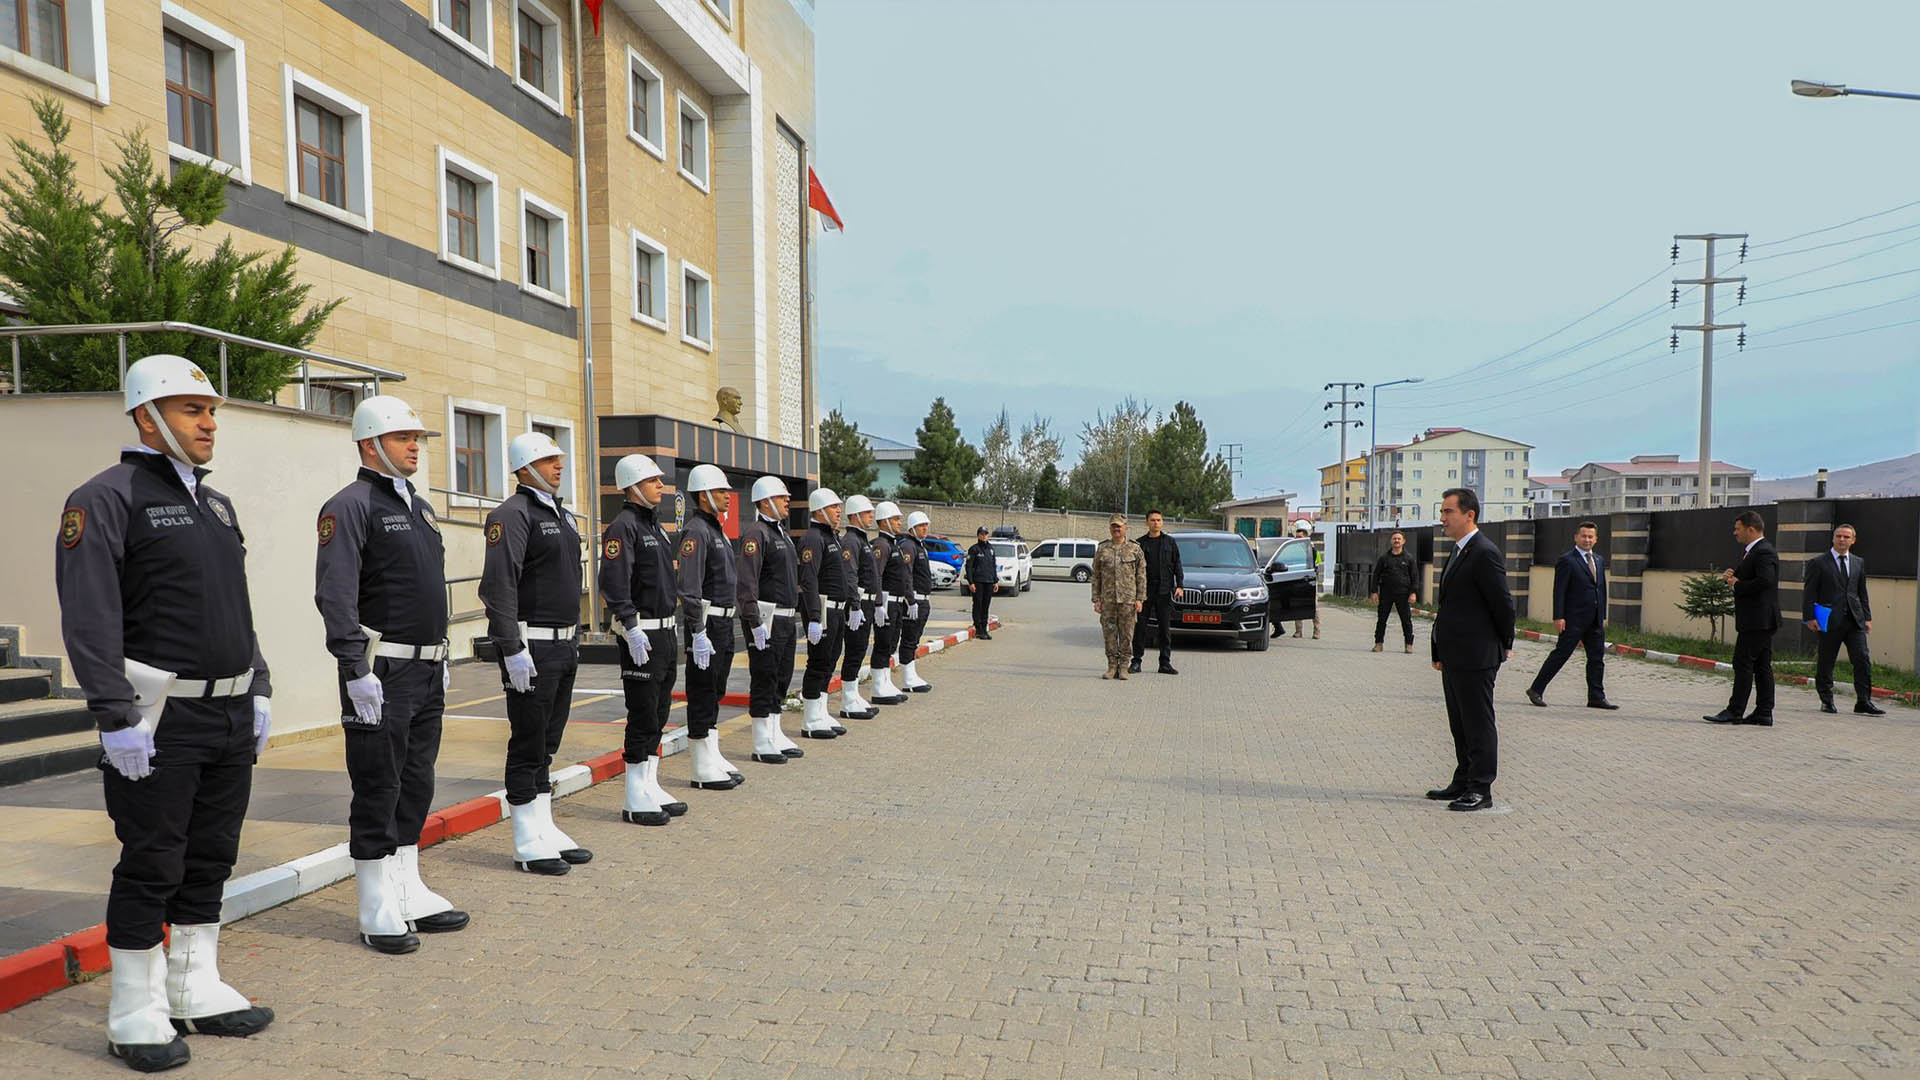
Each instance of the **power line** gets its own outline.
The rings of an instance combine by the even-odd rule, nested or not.
[[[1823,234],[1865,221],[1881,217],[1920,205],[1920,200],[1914,200],[1897,206],[1858,217],[1832,225],[1811,230],[1776,240],[1749,245],[1749,250],[1757,250],[1771,247],[1810,236]]]
[[[1524,352],[1555,337],[1618,303],[1661,276],[1671,271],[1669,267],[1663,267],[1630,287],[1607,302],[1551,332],[1509,352],[1474,365],[1461,371],[1429,380],[1429,385],[1457,380],[1476,371],[1496,364]]]

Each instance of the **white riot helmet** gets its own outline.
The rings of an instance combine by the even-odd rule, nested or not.
[[[891,501],[881,501],[875,508],[876,519],[882,522],[900,518],[901,512],[897,505]]]
[[[810,514],[817,513],[837,505],[842,505],[842,500],[835,492],[828,488],[820,487],[810,493],[808,501],[808,509]]]
[[[699,464],[690,471],[685,491],[694,494],[709,491],[731,489],[723,470],[713,464]]]
[[[862,494],[855,494],[844,499],[843,513],[850,518],[855,515],[874,511],[874,506],[869,497]]]
[[[1294,522],[1294,530],[1297,532],[1311,532],[1313,527],[1307,519],[1299,519]]]
[[[764,476],[755,481],[751,489],[751,501],[756,504],[764,500],[779,496],[785,496],[790,497],[790,493],[783,481],[773,476]]]
[[[650,456],[639,454],[630,454],[623,457],[617,461],[614,476],[616,486],[623,491],[631,489],[644,481],[664,476],[662,471]],[[657,503],[647,503],[644,505],[653,506]]]
[[[375,452],[390,477],[400,477],[404,475],[387,455],[380,437],[397,432],[419,432],[423,438],[440,434],[428,429],[416,411],[402,399],[389,395],[376,395],[366,399],[356,407],[352,420],[352,437],[355,443],[368,439],[374,440]]]
[[[916,528],[922,525],[930,525],[930,518],[924,512],[916,511],[907,516],[906,525],[909,530]]]
[[[530,432],[515,437],[509,445],[507,459],[509,472],[515,474],[535,462],[558,456],[563,456],[564,452],[550,436],[540,432]],[[530,472],[531,484],[551,495],[556,491],[536,472]]]
[[[187,456],[153,402],[171,396],[206,396],[222,403],[225,399],[199,367],[182,356],[170,354],[155,354],[138,360],[127,368],[123,384],[124,412],[129,414],[144,406],[156,425],[172,457],[183,464],[191,466],[195,464]]]

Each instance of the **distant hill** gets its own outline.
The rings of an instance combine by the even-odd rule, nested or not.
[[[1890,497],[1920,495],[1920,452],[1907,456],[1829,472],[1828,497],[1886,496]],[[1786,498],[1811,498],[1815,492],[1815,476],[1807,476],[1755,481],[1755,502],[1770,503]]]

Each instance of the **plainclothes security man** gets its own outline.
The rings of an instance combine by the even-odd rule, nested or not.
[[[61,517],[55,566],[65,648],[100,735],[104,800],[122,848],[106,906],[107,943],[112,964],[108,1051],[140,1072],[186,1064],[191,1054],[180,1033],[249,1036],[269,1026],[274,1016],[221,980],[216,963],[223,888],[235,861],[253,768],[270,732],[269,675],[254,630],[245,571],[245,542],[230,500],[203,482],[213,453],[219,395],[198,367],[179,355],[153,355],[131,364],[124,380],[124,406],[139,435],[118,462],[71,493]],[[170,924],[170,947],[160,945]]]
[[[901,534],[904,530],[901,512],[894,502],[884,501],[877,505],[875,512],[880,533],[873,546],[881,566],[881,592],[875,608],[872,661],[874,705],[898,705],[908,700],[907,695],[895,686],[891,676],[891,666],[899,647],[906,612],[918,602],[912,587],[912,552]]]
[[[1295,521],[1294,534],[1296,538],[1310,538],[1312,534],[1312,525],[1305,518]],[[1321,622],[1316,606],[1311,617],[1313,630],[1312,637],[1317,640],[1321,637]],[[1312,565],[1317,572],[1322,564],[1322,556],[1319,549],[1316,545],[1312,550]],[[1293,637],[1298,638],[1302,637],[1302,624],[1304,620],[1296,619],[1294,623]],[[1314,592],[1317,596],[1318,585],[1316,580]],[[1275,622],[1275,628],[1279,630],[1279,623]]]
[[[672,799],[658,784],[658,750],[671,705],[671,692],[676,679],[678,651],[674,618],[679,601],[673,544],[656,520],[664,489],[663,473],[650,457],[633,453],[617,461],[613,478],[627,499],[603,533],[598,583],[620,642],[620,661],[626,721],[623,755],[625,766],[623,822],[660,827],[686,811],[686,803]]]
[[[874,505],[866,495],[856,494],[846,498],[843,509],[844,530],[841,535],[842,552],[848,555],[854,572],[854,600],[848,611],[844,653],[841,668],[842,689],[840,714],[843,719],[874,719],[879,711],[859,694],[859,684],[871,675],[868,652],[880,587],[880,562],[868,535],[874,529]]]
[[[810,526],[797,542],[799,564],[798,581],[801,618],[805,621],[809,647],[802,684],[803,716],[802,738],[831,739],[847,731],[829,718],[825,696],[839,658],[850,601],[855,596],[855,570],[838,536],[843,500],[829,488],[816,488],[809,497]]]
[[[1132,639],[1137,616],[1142,609],[1147,587],[1145,556],[1137,544],[1126,536],[1127,519],[1117,514],[1110,519],[1110,538],[1100,543],[1096,550],[1092,570],[1092,604],[1101,621],[1108,667],[1102,678],[1126,680]]]
[[[363,401],[355,410],[352,431],[361,465],[357,478],[323,504],[317,522],[315,602],[325,625],[327,649],[336,660],[346,768],[353,794],[349,809],[349,852],[355,866],[361,941],[382,953],[410,953],[420,947],[417,933],[455,932],[467,926],[470,917],[424,885],[418,873],[419,837],[432,802],[449,666],[443,541],[431,507],[408,482],[418,469],[420,442],[433,435],[406,401],[382,394]]]
[[[972,593],[972,610],[973,636],[980,640],[992,640],[989,632],[990,604],[997,587],[998,576],[996,555],[991,545],[987,526],[981,525],[976,530],[976,543],[966,551],[961,574],[967,590]]]
[[[805,753],[781,732],[780,715],[793,677],[797,636],[795,624],[798,603],[797,552],[785,529],[791,494],[779,477],[763,476],[756,481],[750,493],[755,509],[754,519],[742,528],[741,565],[738,592],[741,626],[747,638],[750,679],[749,711],[754,733],[753,761],[780,765]]]
[[[564,736],[578,664],[579,597],[582,585],[581,538],[557,494],[564,469],[563,451],[548,435],[527,432],[509,443],[507,465],[520,481],[516,492],[487,515],[484,534],[486,546],[479,592],[502,671],[510,729],[505,766],[505,783],[518,870],[560,876],[593,857],[557,827],[552,816],[550,766]]]
[[[687,723],[693,772],[691,784],[695,789],[729,790],[745,779],[721,754],[716,726],[720,702],[724,696],[735,650],[733,627],[738,595],[738,572],[735,555],[719,518],[731,509],[733,494],[723,470],[708,463],[691,469],[686,490],[697,506],[679,533],[678,578],[683,626],[687,642]]]
[[[933,586],[930,560],[923,542],[930,530],[930,520],[924,512],[915,511],[906,519],[907,531],[902,538],[908,551],[914,602],[908,606],[904,614],[899,652],[902,674],[901,689],[911,693],[928,693],[933,688],[917,674],[917,655],[926,623],[930,616],[930,596]]]

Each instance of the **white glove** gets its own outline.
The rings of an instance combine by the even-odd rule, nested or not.
[[[525,693],[529,691],[535,674],[535,665],[531,657],[530,647],[524,647],[520,652],[509,655],[504,658],[508,687],[516,692]]]
[[[849,608],[846,625],[849,630],[857,631],[864,624],[864,615],[862,609],[856,605]]]
[[[450,660],[443,661],[442,685],[443,683],[443,694],[450,691],[451,683],[451,675]]]
[[[101,731],[99,736],[105,757],[114,769],[131,781],[137,781],[150,775],[152,771],[151,759],[155,753],[153,726],[148,721],[142,720],[135,725],[115,731]]]
[[[763,624],[752,628],[751,635],[751,647],[760,650],[765,650],[769,643],[769,631],[767,625]]]
[[[645,631],[637,626],[622,632],[636,666],[644,667],[648,663],[650,654],[650,643]]]
[[[706,670],[714,655],[715,651],[707,632],[703,629],[694,635],[691,641],[691,657],[696,667],[701,670]]]
[[[266,749],[271,727],[271,713],[270,698],[256,696],[252,698],[254,717],[254,733],[256,745],[256,760]]]
[[[384,694],[383,685],[377,676],[370,671],[367,675],[347,681],[346,688],[358,723],[368,727],[376,727],[380,725]]]
[[[888,625],[888,608],[889,600],[884,592],[876,604],[874,619],[876,627],[884,627]]]
[[[810,644],[817,644],[822,640],[824,628],[822,623],[818,621],[809,621],[807,629],[807,639]]]

